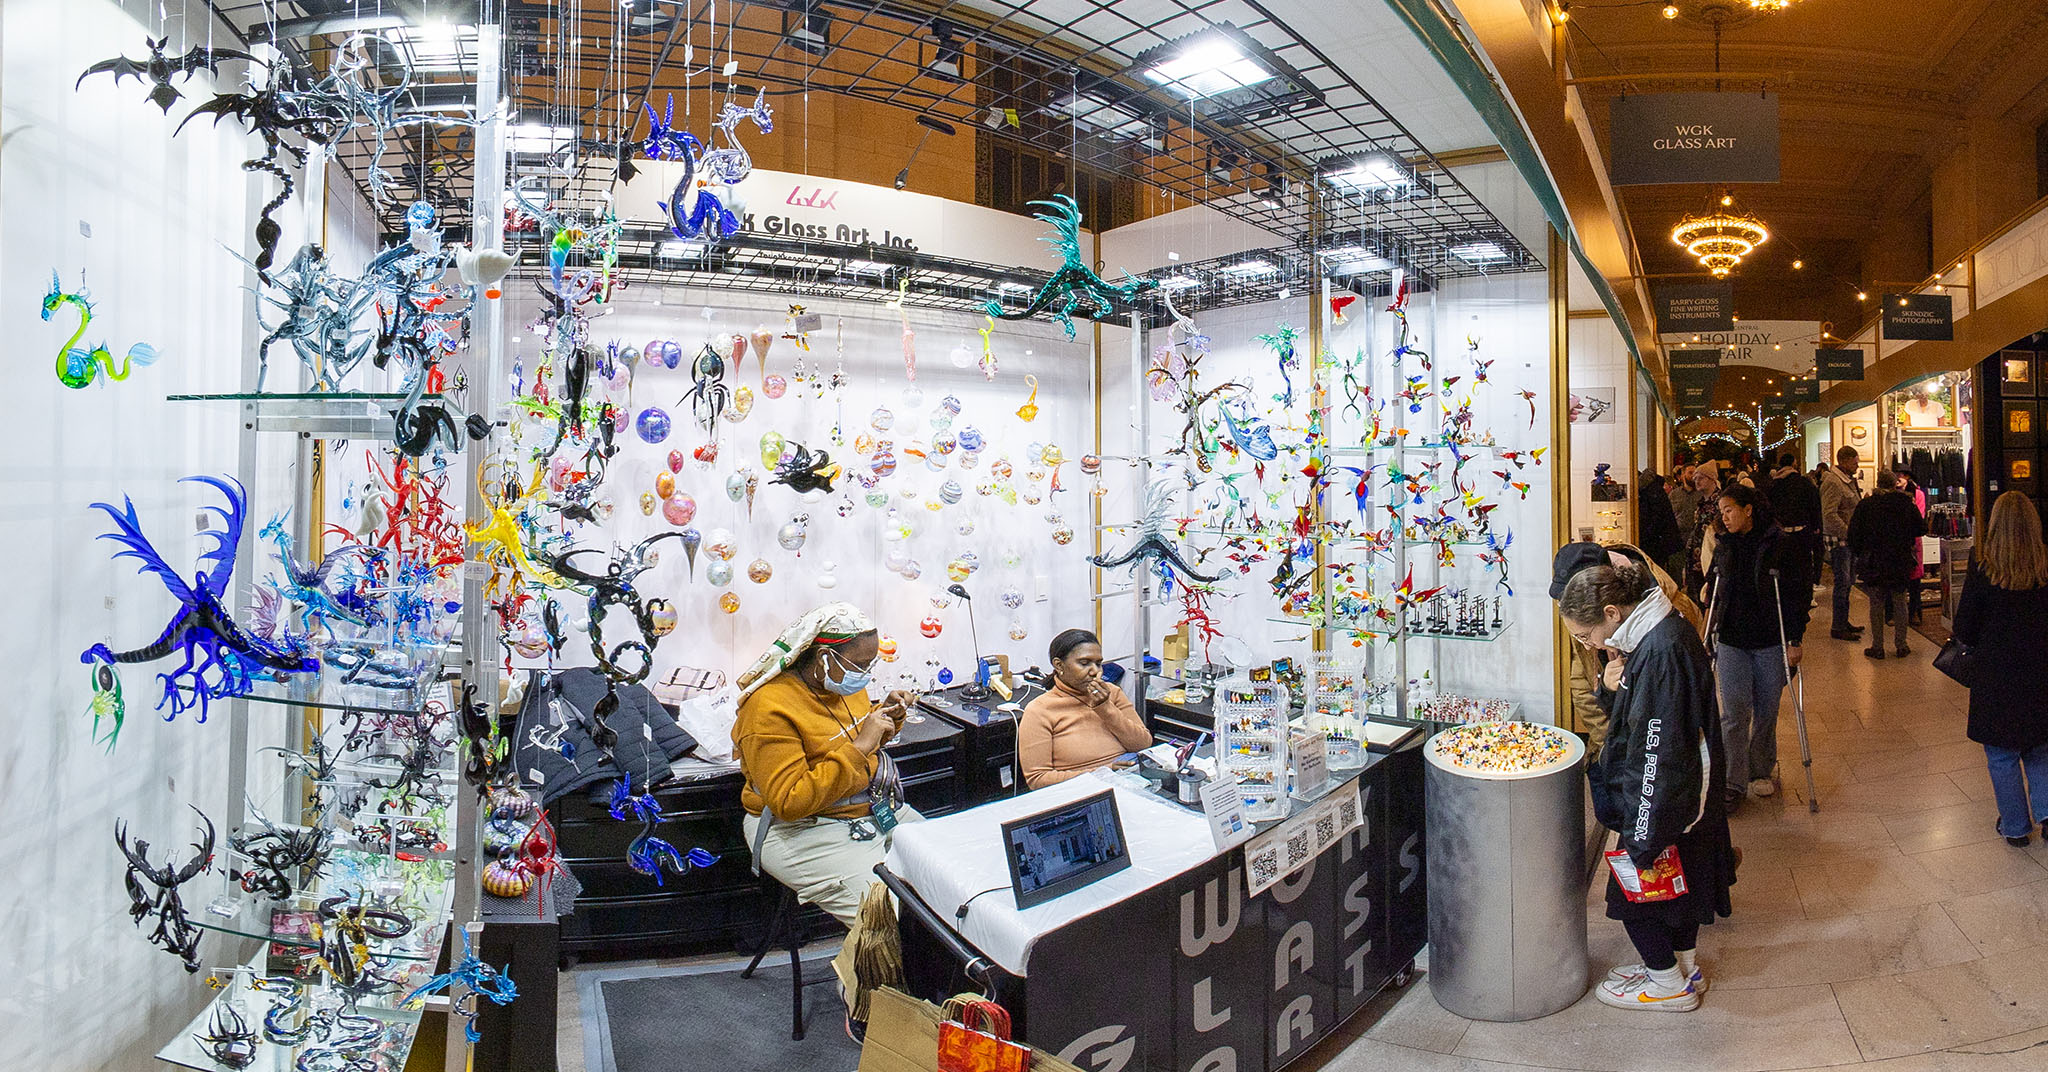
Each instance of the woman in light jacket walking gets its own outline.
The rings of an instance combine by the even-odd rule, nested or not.
[[[2010,490],[1997,498],[1967,576],[1954,625],[1954,636],[1968,648],[1971,658],[1967,736],[1984,746],[1998,810],[1997,830],[2012,845],[2024,847],[2037,823],[2048,840],[2048,690],[2041,689],[2039,672],[2048,662],[2048,547],[2044,547],[2040,515],[2025,493]]]

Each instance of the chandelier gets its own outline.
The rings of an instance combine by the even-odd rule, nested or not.
[[[1731,211],[1714,211],[1702,216],[1687,215],[1671,232],[1671,241],[1682,247],[1716,278],[1725,277],[1750,253],[1769,239],[1769,233],[1762,223],[1752,216],[1735,214]],[[1721,200],[1723,207],[1732,205],[1732,198],[1724,196]]]
[[[1773,12],[1784,11],[1790,7],[1794,0],[1748,0],[1749,6],[1756,11]]]

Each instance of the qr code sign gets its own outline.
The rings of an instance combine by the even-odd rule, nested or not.
[[[1270,848],[1248,856],[1247,865],[1251,874],[1251,884],[1256,889],[1269,885],[1278,878],[1279,863],[1277,852]]]
[[[1290,872],[1308,860],[1312,854],[1311,830],[1306,827],[1286,837],[1285,845],[1287,866]]]
[[[1316,817],[1315,828],[1315,839],[1318,844],[1327,845],[1335,840],[1338,830],[1337,817],[1332,813],[1326,812]]]
[[[1347,797],[1340,800],[1338,807],[1338,814],[1341,825],[1347,828],[1359,822],[1359,804],[1356,797]]]

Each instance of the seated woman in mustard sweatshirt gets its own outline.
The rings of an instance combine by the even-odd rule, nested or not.
[[[1050,647],[1054,687],[1026,706],[1018,730],[1018,755],[1026,786],[1035,789],[1062,782],[1109,764],[1123,754],[1150,747],[1153,738],[1126,693],[1102,680],[1102,651],[1098,638],[1088,630],[1070,629],[1055,637]]]

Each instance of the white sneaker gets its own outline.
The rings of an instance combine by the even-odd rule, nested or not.
[[[1748,789],[1751,795],[1761,798],[1769,797],[1775,794],[1779,788],[1778,779],[1774,776],[1765,778],[1752,780],[1749,784]]]
[[[1615,967],[1608,974],[1605,981],[1611,983],[1619,983],[1628,979],[1638,977],[1646,977],[1648,973],[1646,966],[1640,963]],[[1702,967],[1695,966],[1689,980],[1694,992],[1702,996],[1708,991],[1708,982]]]
[[[1616,1008],[1677,1013],[1694,1011],[1699,1005],[1699,995],[1691,985],[1672,993],[1657,993],[1652,977],[1647,973],[1617,981],[1604,981],[1595,988],[1596,995],[1602,1003]]]

